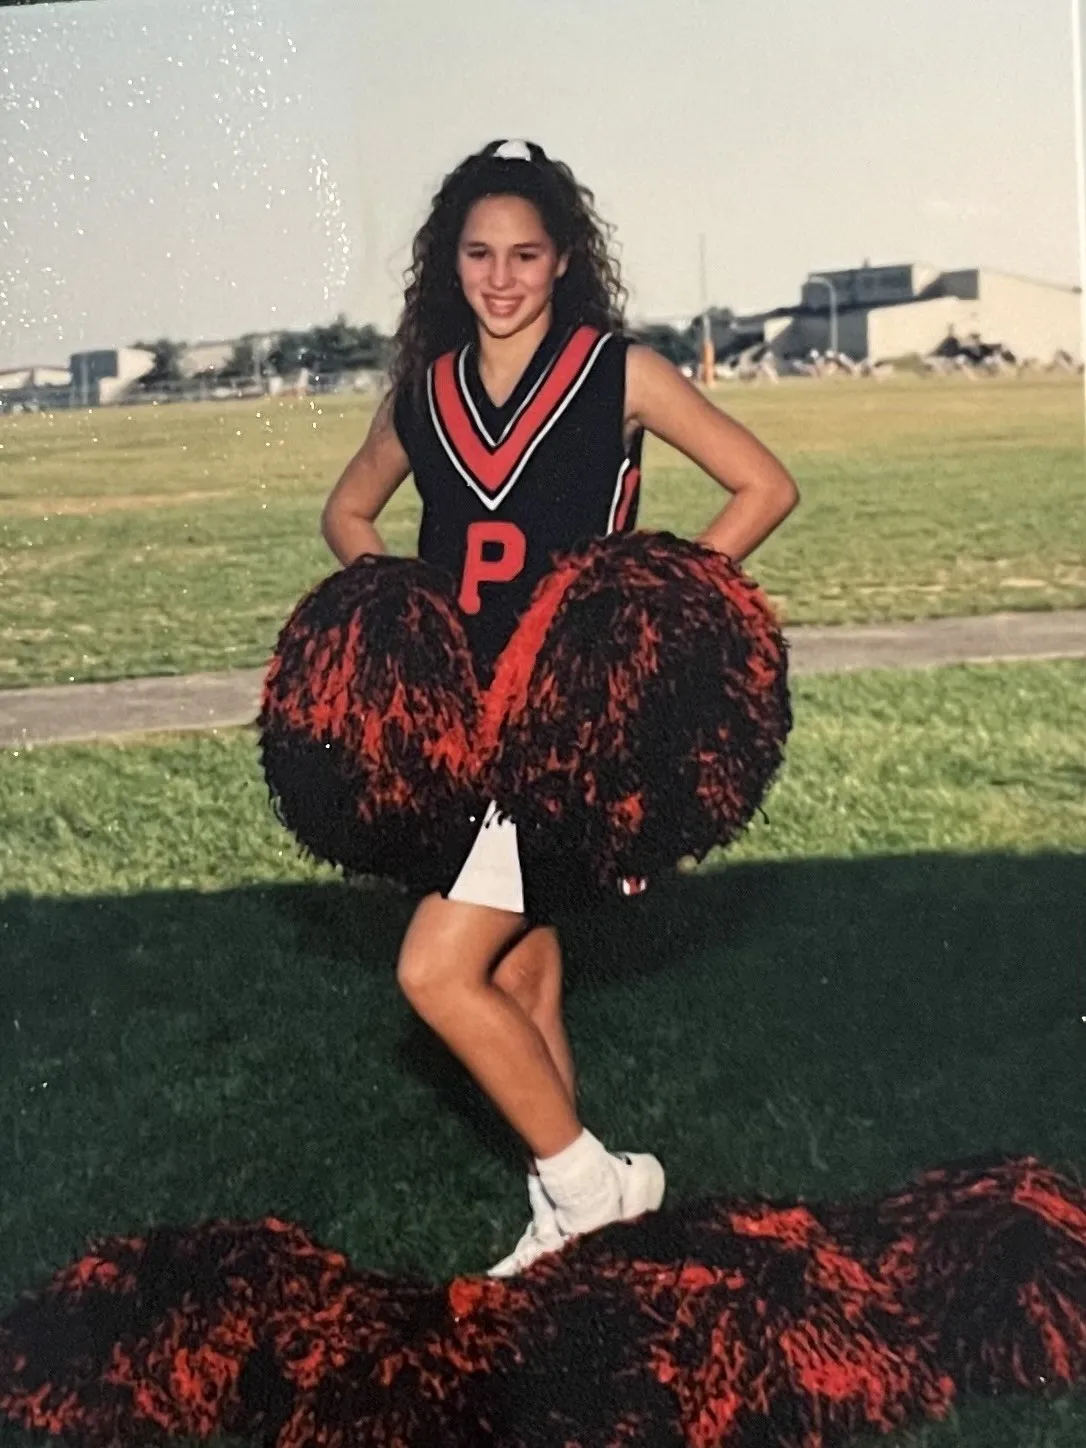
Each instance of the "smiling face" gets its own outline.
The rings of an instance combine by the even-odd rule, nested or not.
[[[487,197],[472,205],[462,229],[457,252],[457,271],[462,291],[481,327],[495,337],[508,337],[535,323],[548,310],[555,282],[565,273],[569,258],[559,256],[535,206],[520,196]]]

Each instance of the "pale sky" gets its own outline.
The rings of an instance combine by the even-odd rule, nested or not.
[[[978,265],[1069,285],[1080,282],[1069,0],[531,0],[90,0],[3,8],[0,24],[0,365],[66,362],[70,352],[166,335],[189,342],[328,321],[337,313],[390,330],[398,312],[411,239],[444,172],[493,137],[525,136],[571,164],[617,232],[633,320],[689,316],[700,307],[698,235],[706,234],[710,302],[746,311],[793,302],[808,271],[917,260],[948,268]]]

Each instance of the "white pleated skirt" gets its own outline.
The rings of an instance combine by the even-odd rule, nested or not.
[[[497,819],[497,806],[491,801],[471,849],[446,899],[486,906],[519,914],[524,914],[524,886],[515,824],[507,818]]]

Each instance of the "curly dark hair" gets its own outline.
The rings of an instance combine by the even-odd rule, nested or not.
[[[430,215],[413,240],[412,266],[407,270],[404,306],[394,338],[390,378],[393,389],[404,386],[416,400],[424,394],[426,370],[438,356],[465,345],[476,337],[476,321],[456,279],[457,246],[469,208],[483,196],[517,195],[533,203],[560,255],[569,254],[568,270],[557,282],[552,303],[555,321],[561,325],[592,325],[604,331],[621,330],[627,293],[621,282],[619,263],[608,248],[614,229],[596,214],[594,194],[578,182],[566,163],[549,158],[538,144],[526,143],[531,159],[506,159],[495,153],[510,143],[495,141],[466,159],[446,176],[433,199]]]

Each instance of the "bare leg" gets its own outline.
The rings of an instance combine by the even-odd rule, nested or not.
[[[513,944],[500,961],[491,978],[493,983],[512,997],[540,1032],[566,1089],[572,1108],[576,1111],[576,1086],[574,1065],[562,1015],[562,958],[557,933],[552,927],[536,927],[530,929]],[[527,1169],[532,1176],[539,1176],[534,1160],[529,1153]]]
[[[555,1156],[580,1137],[581,1128],[566,1085],[540,1031],[513,998],[489,979],[496,964],[524,929],[524,919],[519,915],[429,895],[419,904],[401,947],[397,976],[401,989],[417,1013],[458,1057],[536,1158]]]
[[[572,1107],[576,1107],[576,1085],[575,1068],[562,1014],[562,957],[557,932],[551,927],[532,927],[512,945],[501,958],[491,978],[493,984],[512,997],[540,1032],[566,1089]]]

